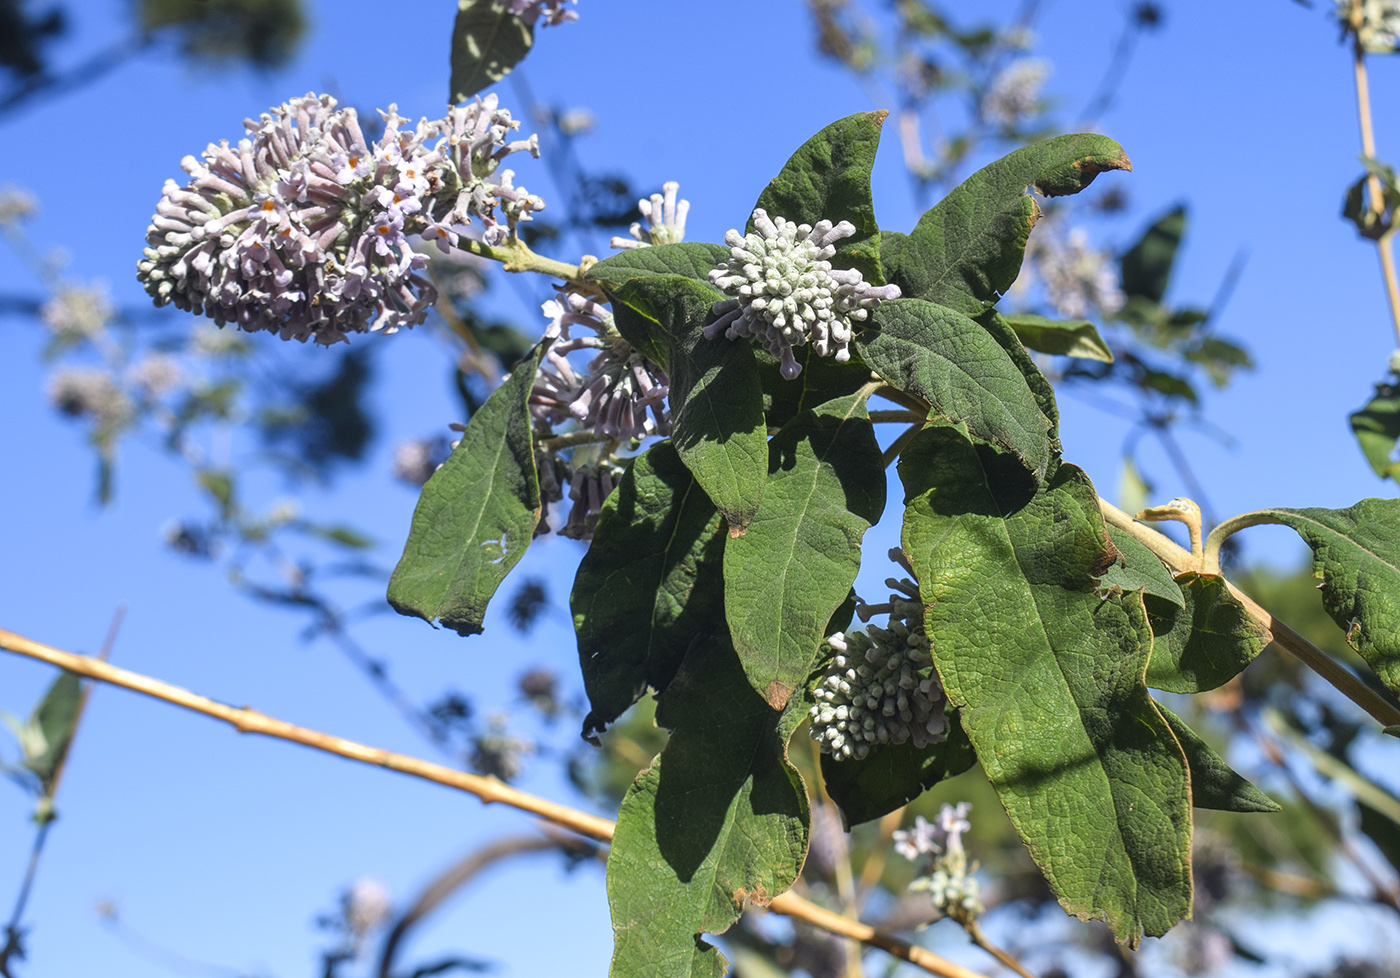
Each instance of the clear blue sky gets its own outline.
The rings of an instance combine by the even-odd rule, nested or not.
[[[1395,494],[1367,469],[1345,425],[1394,348],[1373,253],[1338,216],[1343,190],[1357,175],[1358,140],[1348,61],[1323,13],[1280,0],[1227,3],[1168,2],[1165,30],[1144,39],[1102,130],[1125,145],[1136,170],[1099,178],[1127,190],[1133,211],[1099,243],[1123,245],[1152,217],[1182,199],[1192,206],[1192,226],[1172,298],[1206,305],[1235,252],[1248,248],[1249,264],[1219,328],[1249,345],[1260,368],[1206,401],[1205,416],[1236,439],[1231,449],[1188,434],[1184,443],[1222,515],[1270,505],[1347,505],[1366,496]],[[33,975],[149,976],[154,967],[105,934],[92,907],[111,898],[141,934],[189,956],[286,978],[310,974],[320,940],[310,923],[354,877],[378,876],[402,899],[452,855],[528,822],[440,788],[232,732],[212,722],[120,691],[101,688],[94,697],[63,786],[56,825],[31,907]],[[6,317],[0,336],[0,625],[65,648],[95,652],[116,605],[129,607],[114,661],[214,697],[388,748],[423,754],[427,748],[326,643],[299,644],[300,619],[253,604],[230,591],[216,566],[191,564],[164,549],[159,530],[170,519],[204,512],[184,469],[141,442],[123,448],[117,504],[104,511],[92,506],[93,461],[80,432],[45,405],[41,325]],[[600,124],[578,147],[589,168],[627,171],[647,191],[675,178],[692,204],[687,236],[712,241],[742,222],[759,190],[798,144],[833,118],[879,106],[848,74],[815,58],[811,25],[799,0],[661,4],[639,0],[582,0],[580,22],[541,32],[525,71],[542,102],[591,108]],[[106,279],[120,304],[145,301],[133,271],[162,182],[209,141],[240,136],[242,119],[296,94],[334,89],[358,107],[397,105],[409,117],[441,114],[453,3],[314,0],[312,34],[292,65],[275,73],[194,73],[171,59],[148,59],[0,127],[0,180],[28,188],[43,204],[29,231],[40,246],[67,249],[74,279]],[[605,974],[611,941],[601,874],[541,860],[476,888],[419,933],[411,954],[456,950],[505,962],[506,975]],[[415,497],[388,477],[394,442],[440,429],[460,413],[439,353],[423,332],[356,340],[389,345],[375,399],[384,420],[368,467],[307,504],[308,513],[366,526],[391,562],[405,537]],[[415,698],[426,701],[450,683],[472,692],[482,706],[507,703],[514,678],[532,664],[551,664],[579,689],[568,618],[557,609],[527,642],[490,618],[485,636],[467,640],[389,615],[356,631]],[[1037,29],[1056,70],[1047,88],[1072,117],[1098,83],[1127,6],[1123,0],[1046,2]],[[1065,453],[1112,495],[1125,421],[1063,398]],[[76,60],[123,29],[124,0],[81,0],[59,60]],[[907,231],[917,217],[893,138],[877,163],[876,206],[882,226]],[[27,799],[0,792],[0,912],[28,852]],[[1400,60],[1374,61],[1380,155],[1400,156]],[[0,655],[0,708],[22,714],[52,676],[48,669]],[[562,601],[580,549],[564,539],[533,549],[517,574],[542,573]],[[1298,551],[1283,530],[1250,530],[1251,555],[1291,563]],[[35,293],[38,286],[8,251],[0,250],[0,294]],[[522,785],[553,797],[571,797],[549,762],[536,762]],[[1150,448],[1142,458],[1165,498],[1183,489]],[[545,165],[524,161],[517,179],[549,198]],[[504,310],[534,324],[538,307],[500,288]],[[870,554],[882,553],[895,531],[885,525],[868,540]],[[266,505],[281,493],[272,483],[258,489]],[[874,560],[863,581],[887,576]]]

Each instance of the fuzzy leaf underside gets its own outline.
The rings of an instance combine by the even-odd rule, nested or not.
[[[534,458],[528,400],[539,363],[548,347],[547,341],[521,362],[472,418],[456,449],[423,487],[402,556],[388,585],[388,601],[399,613],[439,621],[464,636],[481,632],[487,605],[509,570],[520,560],[531,541],[543,508]]]
[[[1033,314],[1015,314],[1004,317],[1025,346],[1038,352],[1108,363],[1114,362],[1114,354],[1099,334],[1094,324],[1086,320],[1054,320]]]
[[[899,745],[890,743],[873,745],[868,755],[860,761],[835,761],[829,754],[821,757],[821,769],[827,793],[839,810],[846,828],[881,817],[905,805],[939,782],[965,772],[975,763],[976,757],[956,715],[950,711],[948,735],[946,741],[919,748],[909,741]]]
[[[729,256],[729,249],[722,245],[698,242],[679,242],[625,250],[591,266],[586,275],[587,279],[600,282],[614,289],[633,279],[669,275],[677,275],[708,283],[708,273]]]
[[[583,736],[589,739],[613,722],[650,687],[664,691],[696,638],[722,615],[722,558],[724,537],[718,512],[668,442],[660,442],[637,458],[604,504],[591,545],[580,564],[571,598],[584,682],[591,709],[584,722]]]
[[[1186,756],[1190,771],[1193,808],[1242,813],[1269,813],[1281,811],[1281,807],[1227,764],[1207,743],[1178,717],[1158,702],[1157,708],[1166,720]]]
[[[831,616],[846,597],[859,569],[862,538],[867,528],[878,521],[885,503],[885,479],[879,446],[867,416],[864,394],[858,393],[822,403],[795,416],[771,439],[768,480],[759,509],[744,535],[727,541],[724,556],[725,613],[744,669],[755,689],[775,709],[781,709],[795,690],[805,683]]]
[[[1400,461],[1395,460],[1397,447],[1400,442],[1400,386],[1380,385],[1376,394],[1362,409],[1350,415],[1349,420],[1355,436],[1368,462],[1378,476],[1400,482]]]
[[[1158,936],[1191,912],[1190,799],[1185,756],[1143,683],[1152,637],[1139,593],[1096,594],[1096,581],[1116,554],[1106,533],[1093,487],[1079,468],[1064,464],[1033,494],[1007,492],[987,475],[975,446],[953,428],[929,427],[910,444],[898,466],[907,492],[903,545],[919,579],[933,655],[943,684],[984,769],[1027,847],[1066,910],[1083,918],[1103,918],[1117,939],[1136,946],[1144,932]]]
[[[757,511],[764,489],[768,452],[758,367],[750,344],[720,338],[706,340],[702,329],[713,317],[711,307],[725,296],[708,284],[675,274],[629,280],[612,293],[619,331],[634,346],[663,363],[671,380],[672,439],[679,455],[735,532],[742,532]]]
[[[674,730],[660,756],[639,776],[622,803],[606,871],[615,938],[611,978],[694,978],[723,975],[725,958],[697,935],[724,932],[748,905],[764,905],[795,882],[806,854],[810,820],[805,787],[785,755],[794,717],[773,711],[751,688],[722,624],[687,657],[658,709],[658,720]],[[793,712],[800,713],[804,703],[798,698]]]
[[[1185,694],[1202,692],[1217,688],[1237,676],[1271,641],[1270,634],[1231,593],[1221,577],[1186,573],[1175,578],[1185,601],[1180,609],[1155,598],[1148,598],[1148,609],[1154,634],[1153,650],[1147,673],[1147,684],[1152,688]]]
[[[934,414],[956,424],[963,424],[976,440],[1013,453],[1038,480],[1044,477],[1051,463],[1050,424],[1023,374],[993,336],[979,323],[951,309],[918,299],[901,299],[881,303],[854,341],[862,358],[888,384],[928,402]]]
[[[1160,599],[1176,608],[1185,607],[1185,600],[1180,586],[1169,569],[1143,544],[1127,532],[1109,524],[1108,531],[1112,542],[1119,553],[1119,559],[1111,564],[1100,580],[1100,587],[1106,588],[1115,586],[1126,592],[1144,589],[1148,597]]]
[[[452,32],[450,92],[449,103],[454,104],[464,101],[504,77],[528,54],[533,42],[533,28],[520,16],[509,13],[495,0],[459,0],[459,8]]]
[[[1028,236],[1041,211],[1026,189],[1033,185],[1048,197],[1076,193],[1088,186],[1100,171],[1132,168],[1120,145],[1106,137],[1090,134],[1059,136],[1021,148],[976,172],[925,213],[906,240],[890,239],[884,250],[899,263],[884,270],[889,280],[899,285],[905,296],[937,302],[974,317],[989,309],[1018,277]]]
[[[1339,511],[1317,508],[1260,510],[1259,516],[1294,528],[1314,552],[1314,575],[1320,578],[1324,607],[1336,623],[1347,633],[1347,640],[1367,662],[1390,691],[1400,696],[1400,500],[1371,498]]]
[[[836,242],[837,255],[831,261],[836,268],[857,268],[869,284],[884,284],[880,260],[880,232],[875,218],[870,178],[886,111],[857,113],[828,125],[800,147],[758,197],[754,209],[763,208],[772,220],[780,216],[795,223],[815,226],[823,218],[835,224],[848,220],[856,229],[853,235]],[[751,214],[744,233],[754,231]]]

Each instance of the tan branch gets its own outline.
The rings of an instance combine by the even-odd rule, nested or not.
[[[615,822],[512,788],[493,777],[483,777],[291,724],[253,710],[229,706],[164,682],[104,663],[97,659],[66,652],[0,628],[0,648],[59,667],[88,678],[125,688],[228,723],[240,732],[262,735],[295,743],[355,761],[392,770],[467,792],[487,804],[500,803],[525,811],[584,836],[610,843],[615,829]],[[768,910],[797,918],[834,934],[874,946],[942,978],[981,978],[985,977],[892,935],[823,908],[789,891],[772,899]]]

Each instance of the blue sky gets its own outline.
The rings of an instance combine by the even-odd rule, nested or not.
[[[1221,514],[1274,505],[1344,506],[1366,496],[1395,494],[1367,468],[1346,427],[1395,346],[1373,253],[1338,216],[1343,191],[1357,176],[1358,137],[1348,60],[1323,12],[1278,0],[1168,3],[1166,28],[1142,40],[1114,108],[1099,126],[1128,149],[1135,172],[1102,176],[1090,193],[1119,184],[1130,196],[1132,218],[1101,230],[1101,246],[1125,245],[1149,219],[1184,199],[1193,219],[1172,298],[1206,305],[1234,254],[1247,248],[1249,263],[1218,328],[1251,347],[1260,369],[1206,399],[1205,416],[1235,439],[1230,449],[1191,434],[1183,442]],[[60,812],[32,904],[32,975],[149,976],[153,967],[104,932],[93,906],[110,898],[142,935],[189,956],[278,976],[308,975],[320,940],[310,923],[354,877],[380,877],[402,899],[445,861],[484,840],[528,827],[526,818],[426,784],[253,738],[124,692],[101,688],[93,699],[61,793]],[[45,405],[41,325],[6,317],[0,336],[0,625],[67,649],[95,652],[116,605],[129,608],[113,661],[208,695],[391,749],[423,754],[428,749],[325,642],[298,643],[300,620],[234,595],[217,567],[191,564],[163,548],[159,530],[169,519],[203,512],[186,470],[144,443],[123,448],[117,504],[103,511],[92,505],[92,459],[80,432]],[[580,22],[541,32],[525,72],[542,102],[591,108],[599,124],[577,147],[590,169],[626,171],[647,192],[674,178],[692,204],[687,237],[714,241],[742,222],[759,191],[797,145],[834,118],[880,105],[846,73],[814,57],[811,27],[799,0],[664,5],[637,0],[582,0]],[[40,246],[66,249],[73,279],[105,279],[119,304],[145,302],[133,271],[162,182],[209,141],[241,135],[241,120],[298,93],[336,89],[355,106],[397,105],[409,117],[441,114],[452,3],[316,0],[310,38],[292,65],[275,73],[197,73],[166,57],[140,61],[81,91],[0,125],[0,178],[36,193],[43,209],[28,231]],[[605,973],[611,943],[601,873],[539,861],[493,876],[423,928],[412,954],[457,950],[502,961],[509,975]],[[441,355],[422,331],[358,340],[389,345],[374,398],[384,420],[368,466],[306,502],[307,514],[366,526],[391,562],[404,539],[415,496],[388,476],[394,443],[440,429],[460,414]],[[530,666],[548,663],[579,687],[568,618],[557,609],[527,641],[489,617],[485,636],[466,640],[393,615],[372,619],[356,631],[416,699],[427,700],[449,684],[471,691],[484,706],[508,703],[514,678]],[[1041,49],[1057,66],[1047,88],[1071,118],[1097,85],[1128,4],[1062,0],[1042,5]],[[1112,496],[1126,421],[1064,397],[1064,450]],[[907,231],[918,215],[892,138],[876,164],[876,207],[882,226]],[[75,60],[121,31],[126,2],[81,0],[59,60]],[[0,792],[0,909],[28,851],[27,799]],[[1380,155],[1400,153],[1400,62],[1372,59]],[[0,656],[0,708],[25,713],[52,675],[47,668]],[[580,548],[564,539],[532,549],[518,572],[546,575],[561,601]],[[1258,528],[1247,535],[1251,556],[1290,564],[1299,550],[1282,528]],[[36,294],[38,285],[8,251],[0,249],[0,294]],[[522,785],[553,797],[572,797],[550,763],[535,762]],[[1165,498],[1183,491],[1165,461],[1149,447],[1141,458]],[[499,287],[501,311],[535,324],[538,298]],[[549,199],[544,163],[521,163],[517,179]],[[895,537],[890,519],[867,540],[876,555]],[[880,581],[887,571],[874,560],[861,580]]]

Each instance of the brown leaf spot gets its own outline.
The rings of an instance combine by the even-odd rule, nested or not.
[[[1113,542],[1106,528],[1102,535],[1103,548],[1096,557],[1090,572],[1093,577],[1098,578],[1107,572],[1110,567],[1117,563],[1127,566],[1124,558]]]
[[[772,898],[763,887],[759,886],[751,892],[742,887],[735,890],[733,894],[733,899],[736,905],[746,907],[764,907],[769,905]]]
[[[782,710],[793,693],[793,688],[776,681],[770,684],[765,693],[765,699],[774,710]]]

